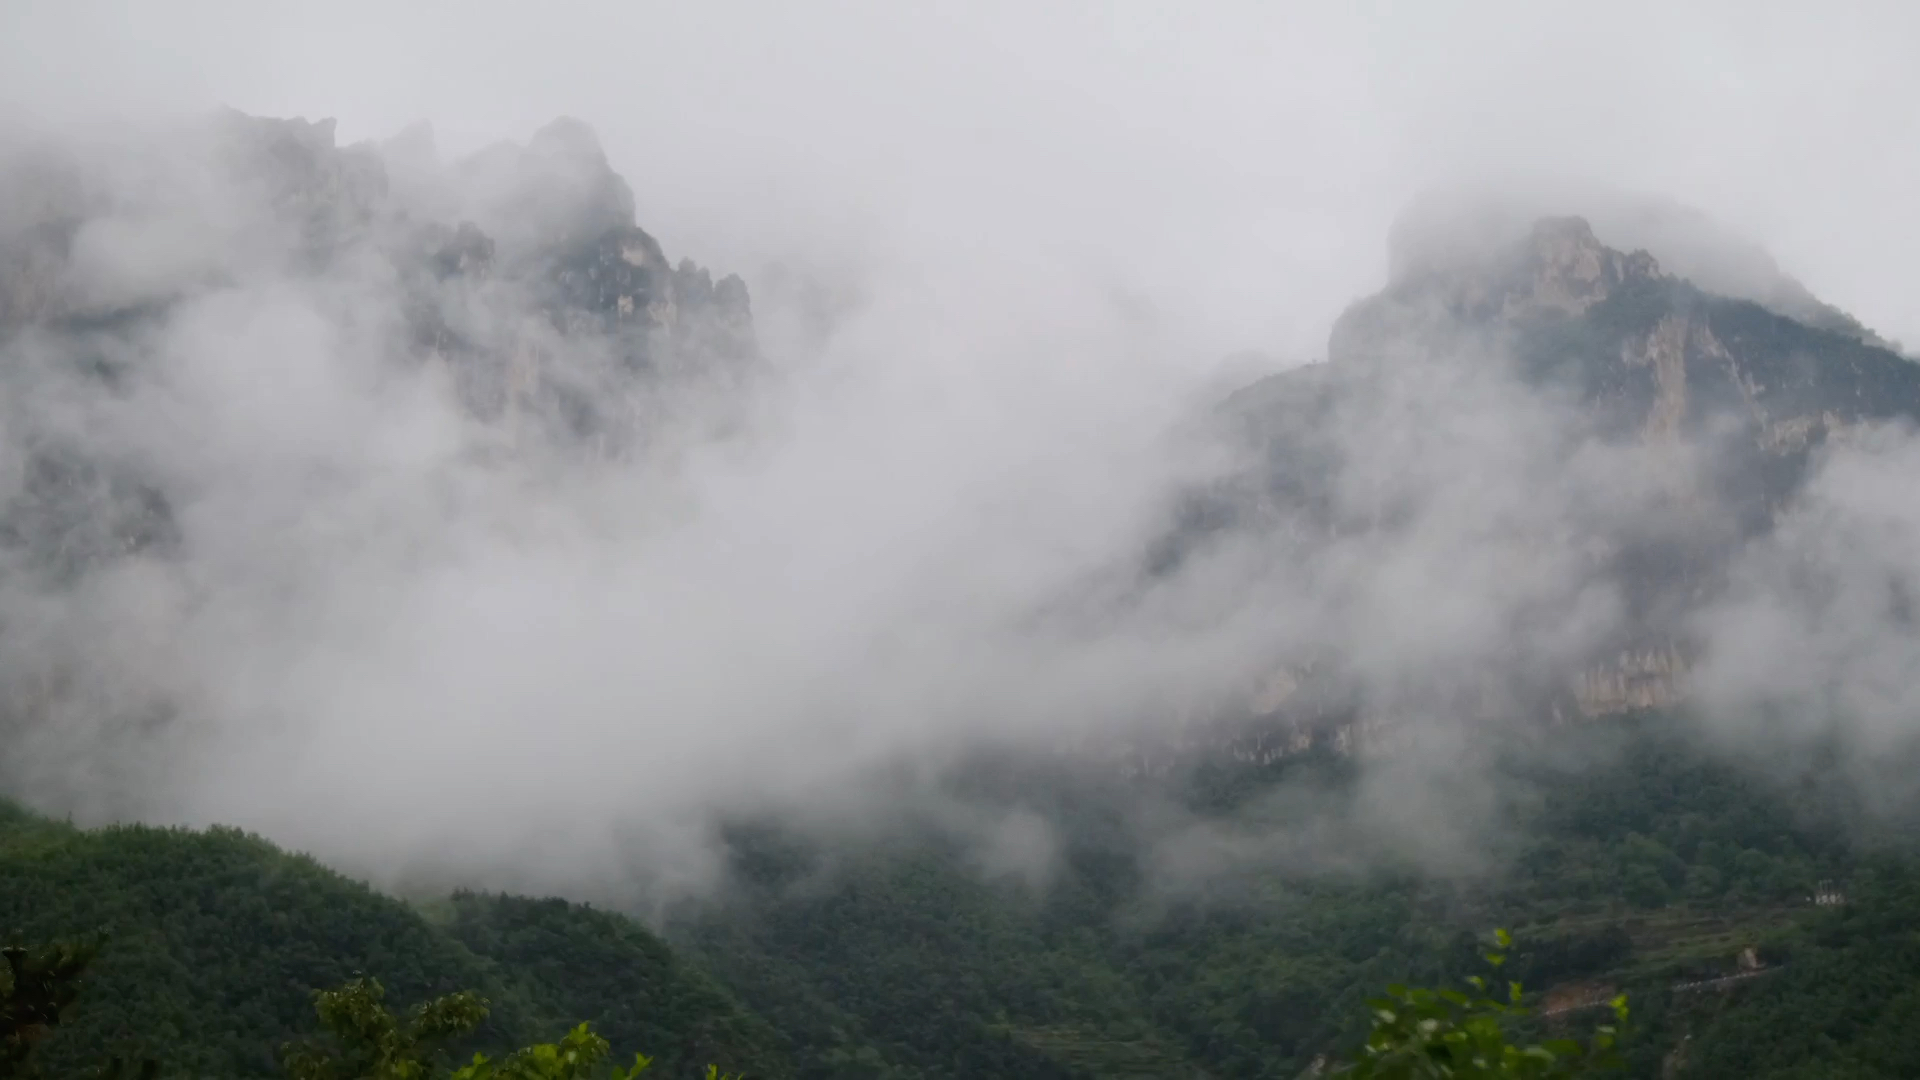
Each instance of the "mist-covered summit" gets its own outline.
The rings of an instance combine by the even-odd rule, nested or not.
[[[1172,379],[1113,375],[1153,343],[1084,309],[1022,314],[961,304],[978,337],[942,335],[943,300],[918,287],[806,338],[828,358],[764,381],[744,285],[666,258],[590,130],[572,121],[444,163],[427,128],[342,148],[330,124],[230,116],[113,139],[9,146],[0,389],[0,671],[12,748],[3,778],[27,800],[97,819],[232,820],[381,866],[566,881],[581,862],[543,839],[584,830],[610,863],[645,857],[650,874],[712,873],[711,822],[749,803],[801,806],[905,762],[940,764],[1011,743],[1029,750],[1185,738],[1189,719],[1224,720],[1250,756],[1456,737],[1469,725],[1595,715],[1702,694],[1728,704],[1852,686],[1854,712],[1896,709],[1897,681],[1844,678],[1855,659],[1920,670],[1920,643],[1886,585],[1912,579],[1908,524],[1881,520],[1912,472],[1902,420],[1920,409],[1920,369],[1847,320],[1707,242],[1626,248],[1580,214],[1396,228],[1390,278],[1330,328],[1329,360],[1259,381],[1226,401],[1227,439],[1196,439]],[[604,747],[562,798],[527,783],[521,764],[563,738]],[[312,818],[348,773],[364,793],[351,828]],[[367,778],[359,747],[395,736],[445,770],[402,754]],[[743,797],[704,782],[719,768],[751,777]],[[1808,657],[1808,670],[1782,682],[1780,654]],[[984,368],[987,349],[1023,360]]]
[[[532,409],[583,434],[632,436],[633,418],[613,407],[636,375],[735,379],[756,354],[746,287],[736,275],[718,279],[688,259],[674,264],[637,221],[631,188],[612,169],[591,128],[575,120],[558,119],[523,144],[501,143],[458,161],[442,162],[424,124],[382,143],[337,144],[334,121],[263,118],[232,112],[119,140],[27,141],[5,147],[4,267],[0,267],[0,332],[14,346],[79,355],[90,347],[73,336],[105,328],[124,337],[178,313],[182,305],[262,282],[326,288],[359,316],[387,320],[375,345],[394,360],[446,362],[479,416]]]
[[[1892,347],[1850,315],[1816,297],[1805,285],[1781,269],[1768,250],[1699,209],[1656,196],[1513,179],[1500,183],[1436,188],[1411,202],[1394,221],[1388,236],[1389,284],[1420,275],[1463,269],[1500,257],[1544,219],[1574,217],[1585,222],[1600,245],[1621,253],[1647,252],[1665,274],[1684,279],[1707,293],[1752,302],[1816,328],[1844,333],[1878,345]]]
[[[1920,407],[1920,368],[1851,317],[1813,297],[1757,250],[1691,236],[1664,245],[1677,254],[1670,262],[1646,248],[1610,248],[1586,217],[1542,216],[1517,232],[1482,214],[1475,241],[1446,246],[1447,229],[1412,215],[1395,227],[1391,277],[1385,289],[1352,305],[1333,326],[1327,361],[1348,367],[1474,352],[1510,365],[1527,386],[1574,393],[1609,433],[1667,437],[1735,424],[1755,451],[1776,453],[1805,447],[1825,433],[1865,421],[1913,416]],[[1659,243],[1664,237],[1650,229],[1639,235]]]
[[[230,113],[118,140],[26,141],[0,147],[0,344],[9,366],[1,397],[18,484],[1,515],[18,557],[61,563],[143,546],[167,534],[176,491],[166,455],[126,440],[173,437],[155,430],[162,398],[181,392],[181,379],[239,377],[275,409],[325,411],[343,379],[360,391],[422,374],[446,381],[485,442],[605,456],[638,446],[725,404],[757,362],[747,287],[736,275],[718,279],[686,258],[675,265],[636,220],[633,195],[584,123],[560,119],[523,144],[501,143],[463,160],[442,163],[424,125],[385,142],[338,146],[333,120],[273,119]],[[205,368],[203,334],[222,334],[244,350],[249,330],[268,338],[232,372]],[[222,385],[220,409],[248,408]]]
[[[1386,286],[1349,306],[1331,329],[1326,361],[1269,377],[1232,395],[1223,413],[1256,463],[1195,502],[1179,550],[1202,560],[1236,549],[1280,570],[1297,625],[1278,651],[1292,656],[1247,689],[1244,710],[1263,717],[1243,754],[1272,755],[1331,739],[1341,746],[1395,743],[1478,718],[1574,717],[1675,704],[1698,692],[1747,706],[1780,690],[1754,675],[1786,654],[1820,654],[1795,690],[1833,705],[1836,596],[1860,635],[1907,643],[1899,597],[1912,570],[1902,540],[1871,520],[1900,513],[1902,456],[1920,407],[1920,367],[1843,313],[1811,296],[1757,252],[1673,210],[1613,204],[1605,226],[1661,249],[1611,247],[1588,218],[1561,213],[1523,219],[1524,204],[1421,203],[1396,225]],[[1881,538],[1844,554],[1834,538],[1879,529]]]
[[[13,136],[0,143],[0,674],[17,792],[114,815],[143,812],[128,777],[168,787],[203,768],[205,718],[225,714],[269,732],[290,707],[289,688],[241,690],[220,669],[248,641],[303,667],[318,634],[360,636],[393,618],[401,591],[494,553],[504,558],[607,506],[665,506],[668,499],[615,499],[603,486],[646,483],[630,465],[735,430],[761,363],[745,283],[669,257],[637,220],[634,196],[586,125],[567,119],[460,160],[443,160],[424,126],[385,141],[340,145],[333,120],[271,119],[229,112],[171,124]],[[308,702],[346,685],[323,677]]]

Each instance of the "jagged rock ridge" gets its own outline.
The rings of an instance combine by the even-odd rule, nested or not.
[[[566,120],[462,162],[441,163],[424,128],[383,144],[338,145],[334,123],[225,114],[169,129],[0,147],[0,682],[0,728],[14,749],[3,772],[44,799],[138,815],[147,760],[187,743],[209,690],[206,670],[167,658],[209,608],[260,601],[265,614],[305,576],[386,548],[402,561],[442,559],[477,529],[513,530],[540,513],[533,485],[591,484],[606,468],[736,426],[761,366],[745,284],[669,258],[636,220],[633,195],[586,126]]]
[[[674,264],[635,219],[634,197],[584,123],[556,120],[524,145],[502,144],[450,165],[440,164],[424,126],[382,144],[337,145],[333,120],[271,119],[231,113],[114,148],[44,144],[7,147],[0,160],[0,351],[12,372],[0,400],[19,465],[0,515],[0,531],[20,565],[41,567],[62,581],[105,559],[162,546],[170,534],[167,481],[100,431],[81,431],[46,406],[110,400],[117,387],[142,386],[165,366],[174,323],[190,306],[238,289],[293,290],[322,318],[396,368],[439,364],[472,417],[492,426],[500,444],[603,456],[638,451],[671,425],[714,419],[758,363],[748,290],[738,276],[714,277],[688,259]]]
[[[1771,268],[1768,300],[1717,295],[1665,270],[1650,252],[1609,248],[1582,217],[1545,216],[1505,239],[1468,244],[1397,252],[1387,288],[1350,306],[1331,331],[1327,361],[1269,377],[1233,395],[1221,412],[1258,466],[1190,503],[1167,566],[1229,536],[1261,536],[1276,560],[1335,565],[1328,552],[1376,547],[1387,562],[1419,544],[1467,540],[1461,560],[1492,572],[1479,588],[1500,592],[1502,559],[1519,569],[1545,564],[1551,589],[1525,582],[1493,641],[1384,675],[1342,655],[1369,646],[1338,628],[1240,699],[1215,711],[1194,739],[1247,760],[1267,760],[1321,746],[1341,752],[1403,744],[1416,716],[1573,718],[1680,704],[1700,646],[1692,619],[1727,588],[1726,571],[1745,547],[1763,541],[1817,466],[1822,452],[1868,424],[1920,417],[1920,369],[1853,319],[1813,299]],[[1483,483],[1521,491],[1520,506],[1488,504],[1510,516],[1467,525]],[[1597,591],[1617,607],[1583,632],[1570,612]],[[1475,454],[1474,441],[1509,424],[1522,430],[1493,454]],[[1505,470],[1478,482],[1473,468]],[[1428,540],[1438,521],[1451,536]]]

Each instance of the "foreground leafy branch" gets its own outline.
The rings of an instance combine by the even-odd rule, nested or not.
[[[588,1024],[582,1022],[556,1044],[540,1044],[517,1051],[497,1061],[489,1060],[485,1055],[476,1053],[471,1063],[452,1074],[452,1080],[575,1080],[591,1075],[610,1052],[609,1043],[591,1031]],[[633,1064],[626,1068],[614,1067],[608,1074],[612,1080],[631,1080],[647,1070],[653,1060],[636,1053]]]
[[[337,989],[317,991],[314,1004],[323,1028],[332,1036],[333,1046],[313,1043],[286,1047],[283,1062],[287,1075],[294,1080],[422,1080],[430,1074],[434,1059],[446,1042],[471,1032],[488,1014],[487,1002],[476,994],[464,992],[447,995],[415,1007],[404,1021],[384,1004],[385,990],[377,979],[357,979]]]
[[[1504,1000],[1493,996],[1487,977],[1473,976],[1466,981],[1472,992],[1389,986],[1386,997],[1369,1000],[1374,1024],[1364,1045],[1339,1075],[1356,1080],[1559,1080],[1621,1066],[1616,1044],[1629,1014],[1624,994],[1610,1001],[1614,1022],[1598,1026],[1586,1043],[1567,1038],[1520,1046],[1509,1040],[1506,1023],[1528,1016],[1520,983],[1508,981]],[[1504,962],[1512,937],[1503,929],[1494,934],[1495,948],[1483,956],[1496,971]]]
[[[488,1015],[487,1001],[467,991],[444,996],[415,1007],[404,1021],[384,1004],[384,987],[375,979],[359,979],[335,990],[316,992],[316,1011],[333,1044],[290,1045],[284,1052],[284,1065],[290,1080],[420,1080],[445,1074],[452,1080],[633,1080],[648,1070],[653,1060],[637,1053],[630,1066],[604,1068],[610,1056],[611,1045],[582,1022],[556,1043],[532,1045],[496,1059],[477,1052],[467,1064],[444,1074],[436,1066],[436,1058],[448,1043],[472,1032]],[[738,1080],[708,1066],[706,1080]]]

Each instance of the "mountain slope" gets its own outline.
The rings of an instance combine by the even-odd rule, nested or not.
[[[1580,218],[1546,218],[1503,246],[1406,259],[1383,291],[1353,304],[1331,330],[1327,361],[1272,376],[1231,396],[1220,416],[1249,465],[1193,498],[1161,561],[1177,569],[1227,545],[1257,546],[1265,560],[1293,563],[1325,630],[1309,631],[1238,711],[1256,753],[1317,740],[1385,747],[1404,735],[1408,713],[1436,709],[1492,721],[1523,714],[1572,718],[1680,703],[1692,668],[1713,661],[1714,614],[1739,599],[1740,574],[1796,538],[1779,530],[1841,456],[1894,440],[1920,416],[1920,365],[1860,332],[1805,324],[1753,300],[1718,296],[1664,272],[1648,253],[1607,249]],[[1407,587],[1459,580],[1442,603],[1460,608],[1462,625],[1453,637],[1409,641],[1390,676],[1355,664],[1381,635],[1406,633],[1407,612],[1375,612],[1365,569],[1401,564],[1425,576]],[[1372,625],[1392,614],[1401,629]]]
[[[440,923],[446,935],[492,963],[532,998],[551,1023],[588,1022],[614,1046],[641,1049],[672,1075],[690,1074],[712,1062],[728,1073],[750,1068],[759,1076],[785,1075],[791,1067],[783,1048],[784,1038],[763,1020],[749,1012],[702,971],[683,961],[659,938],[625,916],[556,899],[456,893],[447,904],[448,917]]]
[[[0,809],[0,927],[40,939],[114,927],[87,1010],[50,1050],[61,1065],[124,1049],[197,1074],[268,1075],[277,1043],[312,1030],[308,992],[366,971],[400,1002],[472,988],[495,1000],[489,1046],[546,1038],[579,1019],[683,1073],[708,1061],[773,1077],[1295,1077],[1357,1036],[1366,995],[1396,979],[1442,980],[1471,971],[1473,934],[1503,923],[1520,931],[1516,968],[1549,1001],[1571,1005],[1624,987],[1642,1003],[1636,1075],[1741,1077],[1845,1063],[1861,1075],[1911,1075],[1898,1035],[1912,1012],[1912,861],[1903,831],[1863,810],[1862,759],[1893,776],[1912,764],[1894,745],[1779,741],[1729,752],[1687,708],[1690,672],[1715,659],[1712,614],[1741,591],[1840,453],[1920,414],[1920,367],[1774,270],[1749,277],[1709,259],[1691,281],[1644,251],[1609,248],[1583,219],[1551,216],[1461,247],[1429,243],[1333,327],[1327,362],[1248,386],[1220,410],[1246,466],[1194,496],[1138,578],[1164,582],[1209,559],[1247,573],[1223,605],[1272,629],[1271,669],[1171,751],[966,762],[933,785],[986,820],[1015,816],[1031,840],[1009,874],[938,814],[898,813],[868,838],[813,833],[784,821],[732,822],[725,891],[673,914],[664,940],[623,916],[551,900],[461,893],[422,912],[239,832],[75,828]],[[9,162],[0,252],[0,672],[6,779],[23,790],[112,819],[128,794],[191,799],[198,773],[148,765],[146,736],[202,723],[250,734],[350,682],[306,636],[355,588],[366,605],[330,630],[352,638],[393,619],[386,590],[497,527],[510,551],[542,524],[523,497],[728,422],[758,361],[744,285],[665,258],[589,130],[570,120],[442,168],[419,132],[386,145],[336,146],[332,125],[227,116],[140,160],[153,172],[56,154]],[[1913,622],[1908,580],[1868,564],[1867,583],[1893,624]],[[406,785],[399,798],[484,849],[496,837]],[[229,680],[167,662],[186,625]],[[392,547],[298,541],[364,529]],[[321,718],[388,705],[377,689]],[[426,835],[388,858],[439,856]]]
[[[1912,806],[1884,807],[1852,771],[1846,721],[1803,745],[1756,725],[1747,746],[1726,747],[1700,733],[1751,721],[1687,711],[1688,673],[1715,645],[1703,616],[1746,585],[1740,578],[1851,442],[1920,416],[1920,367],[1841,314],[1784,286],[1736,299],[1666,274],[1649,254],[1607,249],[1580,219],[1548,219],[1466,262],[1411,261],[1382,294],[1357,303],[1334,330],[1327,363],[1274,376],[1236,394],[1221,411],[1254,465],[1194,497],[1147,573],[1172,579],[1190,565],[1251,550],[1299,590],[1277,594],[1314,615],[1273,678],[1210,726],[1125,756],[1125,769],[1012,770],[985,805],[1040,813],[1061,848],[1041,898],[983,887],[967,856],[933,833],[863,856],[773,830],[735,838],[740,892],[730,906],[692,916],[673,933],[762,1011],[795,1024],[859,1031],[897,1064],[941,1076],[954,1066],[951,1029],[924,1030],[932,1005],[1098,1075],[1129,1075],[1127,1065],[1082,1054],[1094,1042],[1165,1049],[1145,1072],[1291,1077],[1352,1038],[1362,997],[1383,982],[1469,972],[1472,933],[1503,923],[1519,929],[1518,973],[1556,1007],[1626,988],[1640,1004],[1635,1076],[1816,1075],[1821,1062],[1852,1061],[1864,1076],[1903,1076],[1901,1059],[1880,1044],[1907,1007],[1892,988],[1913,959],[1897,946],[1876,957],[1871,991],[1848,986],[1837,957],[1906,919]],[[1824,1049],[1788,1017],[1802,1007],[1849,1020]],[[1778,1024],[1780,1057],[1763,1064],[1739,1047],[1755,1024]],[[1419,638],[1423,604],[1379,585],[1434,592],[1435,637]],[[1812,900],[1834,881],[1849,899],[1836,911]],[[1374,805],[1398,802],[1413,820],[1382,821]]]
[[[1494,925],[1514,928],[1518,942],[1509,971],[1544,1009],[1627,991],[1635,1004],[1631,1075],[1728,1079],[1757,1075],[1744,1043],[1758,1026],[1776,1026],[1780,1073],[1857,1054],[1874,1063],[1861,1076],[1904,1076],[1873,1043],[1901,1021],[1898,980],[1920,974],[1902,936],[1914,917],[1913,827],[1877,828],[1832,762],[1804,761],[1780,775],[1728,758],[1689,735],[1686,717],[1648,712],[1555,732],[1551,747],[1513,746],[1475,780],[1501,798],[1499,818],[1483,824],[1494,863],[1450,862],[1435,848],[1394,859],[1343,836],[1367,791],[1348,760],[1300,755],[1257,766],[1223,754],[1178,775],[1126,780],[1065,769],[1028,788],[1021,805],[1049,823],[1062,848],[1044,890],[984,880],[967,851],[922,825],[871,843],[814,840],[771,824],[732,835],[735,879],[725,903],[692,907],[670,923],[670,937],[800,1044],[804,1076],[1214,1076],[1290,1078],[1360,1037],[1366,998],[1392,981],[1442,982],[1478,972],[1476,939]],[[1803,1008],[1851,1017],[1825,1049],[1793,1015]],[[1846,975],[1843,957],[1870,953],[1881,942],[1862,985]],[[1740,973],[1749,948],[1764,966],[1751,979],[1712,983]],[[1592,1019],[1577,1009],[1547,1022],[1558,1031]],[[1665,1073],[1665,1060],[1684,1044],[1685,1068]],[[1822,888],[1846,898],[1839,906],[1813,903]]]
[[[441,161],[423,130],[384,144],[339,145],[333,123],[227,114],[99,140],[0,141],[0,682],[0,727],[12,750],[0,764],[9,791],[98,820],[227,819],[232,811],[193,806],[207,786],[148,766],[149,756],[194,740],[183,727],[251,729],[262,714],[325,697],[310,693],[242,706],[220,701],[210,669],[235,661],[228,634],[274,651],[292,622],[317,633],[361,587],[392,599],[377,577],[413,583],[474,556],[475,545],[514,535],[561,502],[587,532],[611,501],[599,486],[637,480],[636,457],[665,468],[671,452],[734,428],[763,369],[745,283],[669,256],[637,220],[633,193],[584,124],[563,120],[465,159]]]
[[[785,1073],[777,1037],[639,926],[624,918],[552,901],[456,897],[452,926],[442,930],[409,906],[251,836],[223,828],[204,832],[131,826],[88,831],[53,823],[9,806],[0,820],[0,926],[26,940],[45,941],[107,929],[112,939],[91,973],[81,1011],[46,1048],[53,1067],[95,1062],[111,1051],[156,1057],[171,1071],[228,1076],[276,1076],[279,1045],[316,1032],[310,993],[364,973],[379,978],[399,1006],[457,990],[477,990],[492,1001],[493,1012],[477,1039],[494,1050],[556,1036],[581,1019],[601,1022],[611,1037],[647,1040],[630,1048],[659,1056],[671,1075],[693,1075],[710,1060],[771,1077]],[[592,972],[610,970],[609,981],[594,982]]]
[[[495,1047],[546,1037],[579,1018],[672,1064],[671,1076],[710,1058],[764,1077],[1289,1077],[1358,1036],[1363,998],[1390,981],[1440,981],[1474,971],[1473,935],[1499,924],[1517,930],[1513,973],[1548,1002],[1625,989],[1635,998],[1634,1075],[1651,1077],[1684,1044],[1678,1077],[1770,1076],[1844,1058],[1864,1076],[1904,1076],[1897,1032],[1918,959],[1906,947],[1920,875],[1903,832],[1862,843],[1859,800],[1831,770],[1812,762],[1784,784],[1688,741],[1673,716],[1650,715],[1575,729],[1548,759],[1518,751],[1487,778],[1507,796],[1505,869],[1456,875],[1406,862],[1343,867],[1339,846],[1253,852],[1211,869],[1184,857],[1238,837],[1326,835],[1354,805],[1356,774],[1337,759],[1250,765],[1225,757],[1178,777],[1124,780],[1078,769],[1001,776],[1000,792],[1037,782],[1025,804],[1060,837],[1060,857],[1044,887],[984,879],[970,852],[922,825],[874,844],[805,837],[771,824],[732,833],[736,881],[722,900],[692,906],[671,920],[675,952],[624,917],[551,900],[460,894],[422,913],[241,833],[123,828],[85,832],[9,808],[0,831],[0,923],[42,940],[105,924],[116,931],[76,1020],[49,1045],[50,1064],[93,1061],[110,1051],[148,1053],[198,1075],[272,1075],[275,1046],[313,1031],[308,991],[364,972],[382,977],[398,1004],[457,988],[479,989],[496,1003],[483,1043]],[[1767,964],[1762,976],[1709,991],[1674,988],[1737,973],[1749,947]],[[1825,908],[1809,901],[1822,882],[1846,903]],[[1195,816],[1169,832],[1160,811],[1176,806]],[[1774,1055],[1756,1072],[1756,1032]],[[1830,1041],[1802,1039],[1816,1016]]]

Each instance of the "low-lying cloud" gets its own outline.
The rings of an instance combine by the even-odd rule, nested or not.
[[[1066,47],[1083,22],[1056,12],[1001,35],[995,22],[905,27],[884,68],[904,96],[806,78],[778,102],[786,50],[761,81],[710,86],[679,120],[648,94],[633,117],[595,120],[641,196],[609,179],[593,140],[566,123],[525,142],[438,150],[425,130],[344,151],[317,128],[319,180],[287,184],[307,159],[254,153],[228,120],[64,125],[53,109],[10,130],[0,211],[1,465],[9,540],[0,587],[0,674],[9,688],[11,789],[82,818],[234,822],[373,874],[551,885],[634,870],[695,882],[711,874],[715,819],[763,809],[831,817],[892,790],[867,778],[901,763],[930,772],[980,746],[1159,745],[1298,678],[1428,749],[1373,773],[1348,837],[1448,860],[1497,819],[1494,803],[1462,798],[1463,732],[1535,709],[1581,664],[1668,616],[1603,570],[1625,544],[1739,532],[1731,509],[1691,495],[1716,466],[1716,445],[1604,440],[1576,403],[1515,379],[1499,342],[1465,340],[1372,381],[1303,367],[1291,382],[1331,402],[1282,449],[1220,436],[1214,358],[1254,343],[1280,346],[1279,369],[1317,356],[1338,306],[1381,279],[1385,213],[1435,172],[1526,164],[1582,173],[1621,160],[1619,183],[1726,192],[1739,219],[1778,224],[1791,200],[1689,157],[1753,134],[1747,121],[1702,128],[1737,99],[1676,74],[1615,88],[1635,115],[1662,115],[1654,155],[1621,154],[1628,127],[1585,126],[1567,91],[1462,78],[1412,104],[1411,31],[1329,15],[1287,48],[1303,82],[1263,98],[1248,71],[1215,83],[1182,66],[1133,82],[1113,75],[1158,39],[1150,18],[1083,54]],[[1733,738],[1765,710],[1849,724],[1864,760],[1907,737],[1915,524],[1901,509],[1912,443],[1892,427],[1833,449],[1774,534],[1722,568],[1726,592],[1692,618],[1701,708]],[[750,276],[757,357],[703,365],[725,327],[634,374],[629,324],[556,321],[555,282],[592,293],[602,269],[549,265],[544,243],[621,224],[637,221],[718,266],[705,282],[717,311],[727,268]],[[1584,211],[1614,247],[1657,246],[1667,269],[1786,310],[1812,294],[1702,222],[1564,205],[1559,189],[1518,213]],[[1044,882],[1055,838],[1017,811],[973,820],[983,871]],[[866,54],[830,29],[769,15],[711,52],[737,68],[783,26],[834,56]],[[1897,338],[1912,316],[1819,249],[1812,280],[1841,282]],[[1169,535],[1210,489],[1240,508],[1229,528],[1192,530],[1164,562]],[[1270,24],[1243,12],[1178,38],[1191,53]],[[454,105],[467,125],[537,124],[478,91]],[[751,119],[761,143],[727,142],[695,162],[693,135]],[[398,130],[403,98],[361,105],[346,126]],[[1769,38],[1726,61],[1733,74],[1769,69],[1785,47]],[[1263,135],[1261,100],[1285,98],[1285,140]],[[644,77],[692,79],[681,60],[658,56]],[[1818,220],[1863,233],[1853,212],[1821,202]],[[134,113],[104,89],[77,112]],[[1548,145],[1550,162],[1506,161],[1511,145]],[[571,85],[587,106],[607,97],[599,76]],[[1536,19],[1486,8],[1471,26]],[[1234,837],[1191,858],[1243,857]],[[674,17],[660,39],[700,35]]]

